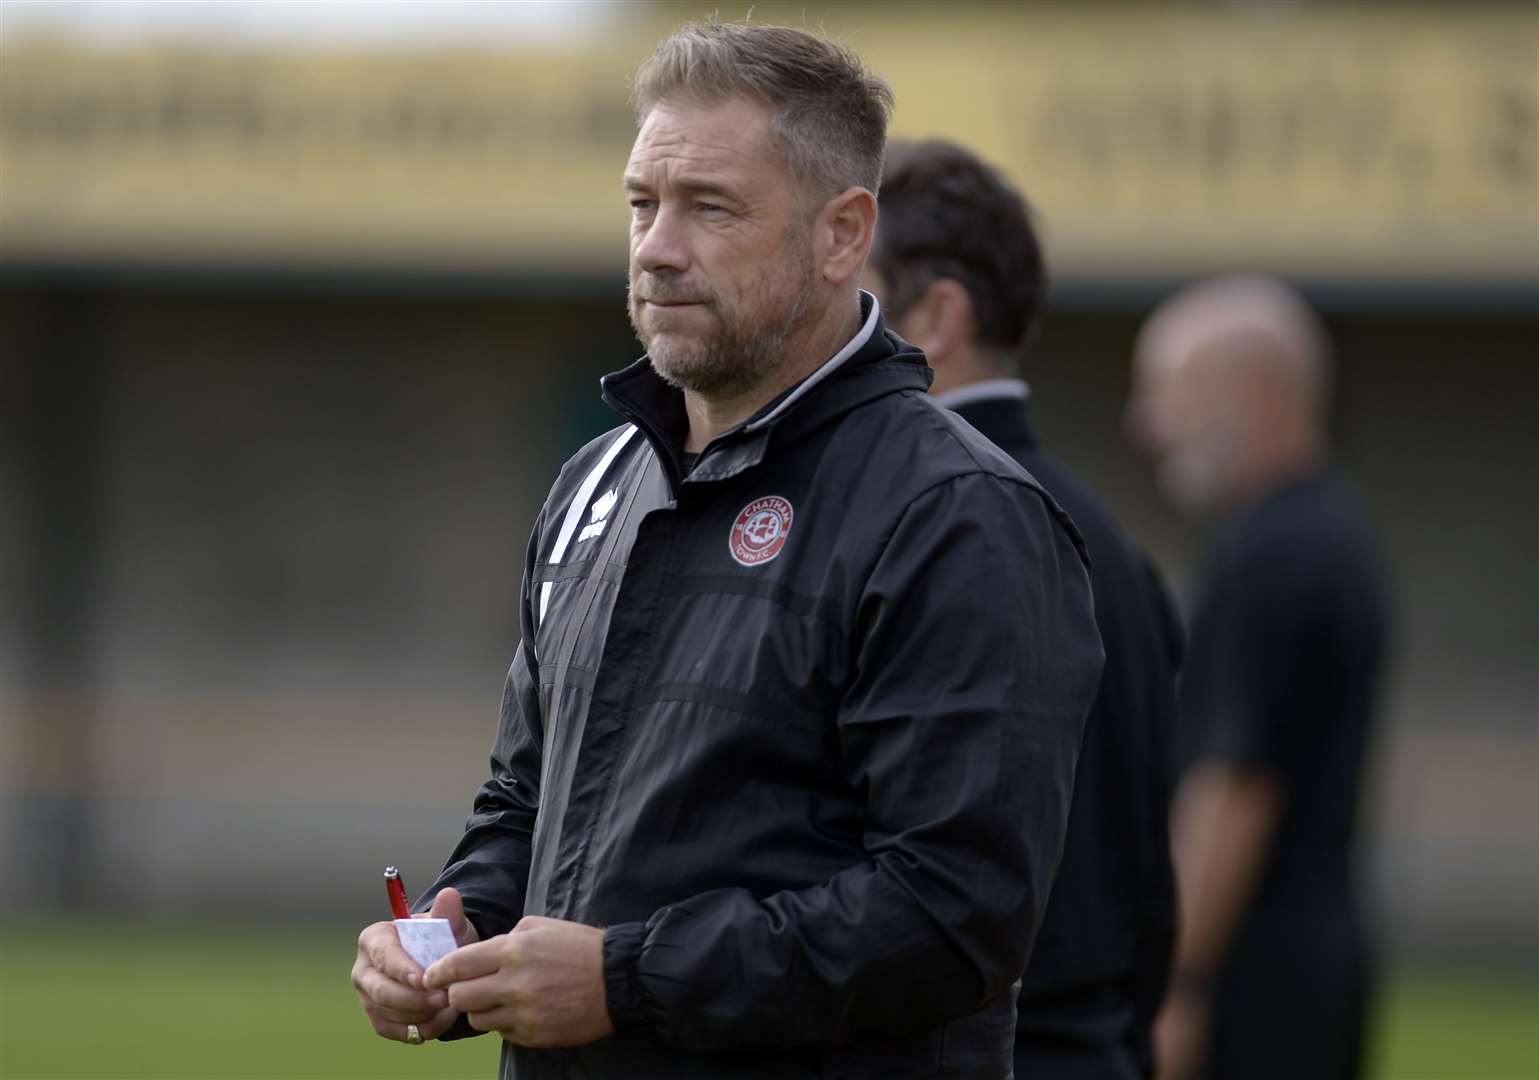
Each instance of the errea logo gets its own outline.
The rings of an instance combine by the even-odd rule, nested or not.
[[[615,489],[610,489],[592,504],[590,511],[590,522],[582,529],[577,538],[579,542],[601,535],[607,523],[607,516],[617,501],[617,495]]]

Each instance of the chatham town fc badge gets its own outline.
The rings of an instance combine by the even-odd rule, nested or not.
[[[783,547],[792,525],[793,509],[789,501],[779,496],[766,496],[753,500],[738,514],[729,534],[729,550],[734,560],[741,565],[751,567],[764,563],[775,558]]]

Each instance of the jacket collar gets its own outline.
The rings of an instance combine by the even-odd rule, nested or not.
[[[779,395],[747,421],[744,427],[745,434],[771,425],[820,383],[836,372],[871,340],[881,320],[880,307],[874,295],[861,291],[860,298],[862,314],[861,326],[853,338],[832,357],[798,384]]]
[[[1037,449],[1038,441],[1029,398],[1018,394],[975,397],[964,398],[951,407],[957,414],[999,446]],[[946,405],[945,398],[939,402]]]
[[[969,402],[997,398],[1030,399],[1031,388],[1023,379],[1003,377],[975,381],[956,386],[946,391],[934,393],[936,403],[945,408],[955,410]]]
[[[647,356],[601,380],[604,401],[636,426],[652,445],[675,487],[680,483],[724,480],[760,463],[773,446],[783,446],[807,434],[824,423],[876,397],[906,389],[927,390],[932,374],[921,352],[886,329],[874,296],[861,292],[862,329],[846,347],[801,382],[783,392],[742,423],[717,436],[705,448],[689,477],[682,478],[682,447],[689,427],[681,391],[667,384],[653,368]]]

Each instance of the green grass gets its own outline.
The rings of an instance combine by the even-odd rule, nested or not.
[[[1539,1080],[1539,989],[1533,980],[1505,977],[1417,972],[1389,981],[1380,999],[1370,1075],[1381,1080]]]
[[[0,1078],[158,1078],[164,1080],[231,1078],[494,1078],[500,1042],[490,1035],[453,1043],[411,1047],[378,1038],[364,1019],[349,981],[356,931],[340,928],[336,932],[225,930],[201,927],[178,931],[45,924],[0,927]]]
[[[0,1078],[207,1080],[331,1078],[493,1078],[499,1043],[492,1037],[413,1048],[376,1038],[360,1013],[348,979],[354,931],[83,926],[56,922],[0,925]],[[1539,1080],[1539,992],[1531,981],[1422,973],[1391,981],[1382,999],[1371,1075],[1378,1080]]]

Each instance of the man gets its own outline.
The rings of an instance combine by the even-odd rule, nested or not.
[[[634,83],[640,130],[624,176],[631,206],[630,314],[647,356],[603,381],[604,398],[631,422],[585,447],[563,470],[535,526],[523,579],[522,643],[510,670],[491,769],[463,838],[424,901],[455,924],[464,946],[422,973],[400,951],[389,923],[362,933],[353,981],[376,1032],[396,1040],[498,1031],[505,1077],[1007,1077],[1013,1012],[1009,989],[1023,970],[1062,844],[1077,746],[1102,661],[1080,544],[1064,514],[1017,465],[927,399],[924,357],[884,329],[876,302],[856,289],[873,234],[890,93],[851,53],[803,30],[710,23],[688,26],[659,46]]]
[[[1171,995],[1156,1031],[1165,1077],[1347,1079],[1359,1073],[1369,967],[1352,882],[1359,796],[1386,634],[1386,607],[1377,554],[1362,510],[1343,480],[1329,468],[1325,419],[1329,381],[1327,338],[1312,312],[1287,287],[1267,278],[1240,276],[1210,280],[1176,296],[1151,317],[1138,339],[1131,427],[1154,458],[1166,495],[1187,511],[1227,516],[1210,545],[1197,602],[1180,702],[1190,734],[1182,756],[1189,764],[1177,790],[1173,828],[1183,913]]]
[[[1091,494],[1037,441],[1027,386],[1015,373],[1040,316],[1047,285],[1044,263],[1025,200],[999,173],[960,146],[934,141],[890,147],[881,192],[878,237],[864,278],[896,330],[923,349],[936,374],[930,392],[1014,457],[1069,511],[1090,549],[1097,621],[1106,651],[1106,669],[1084,733],[1064,856],[1020,994],[1015,1064],[1016,1077],[1131,1079],[1151,1074],[1150,1028],[1165,987],[1175,920],[1168,833],[1168,751],[1182,638],[1166,594],[1149,565]]]

